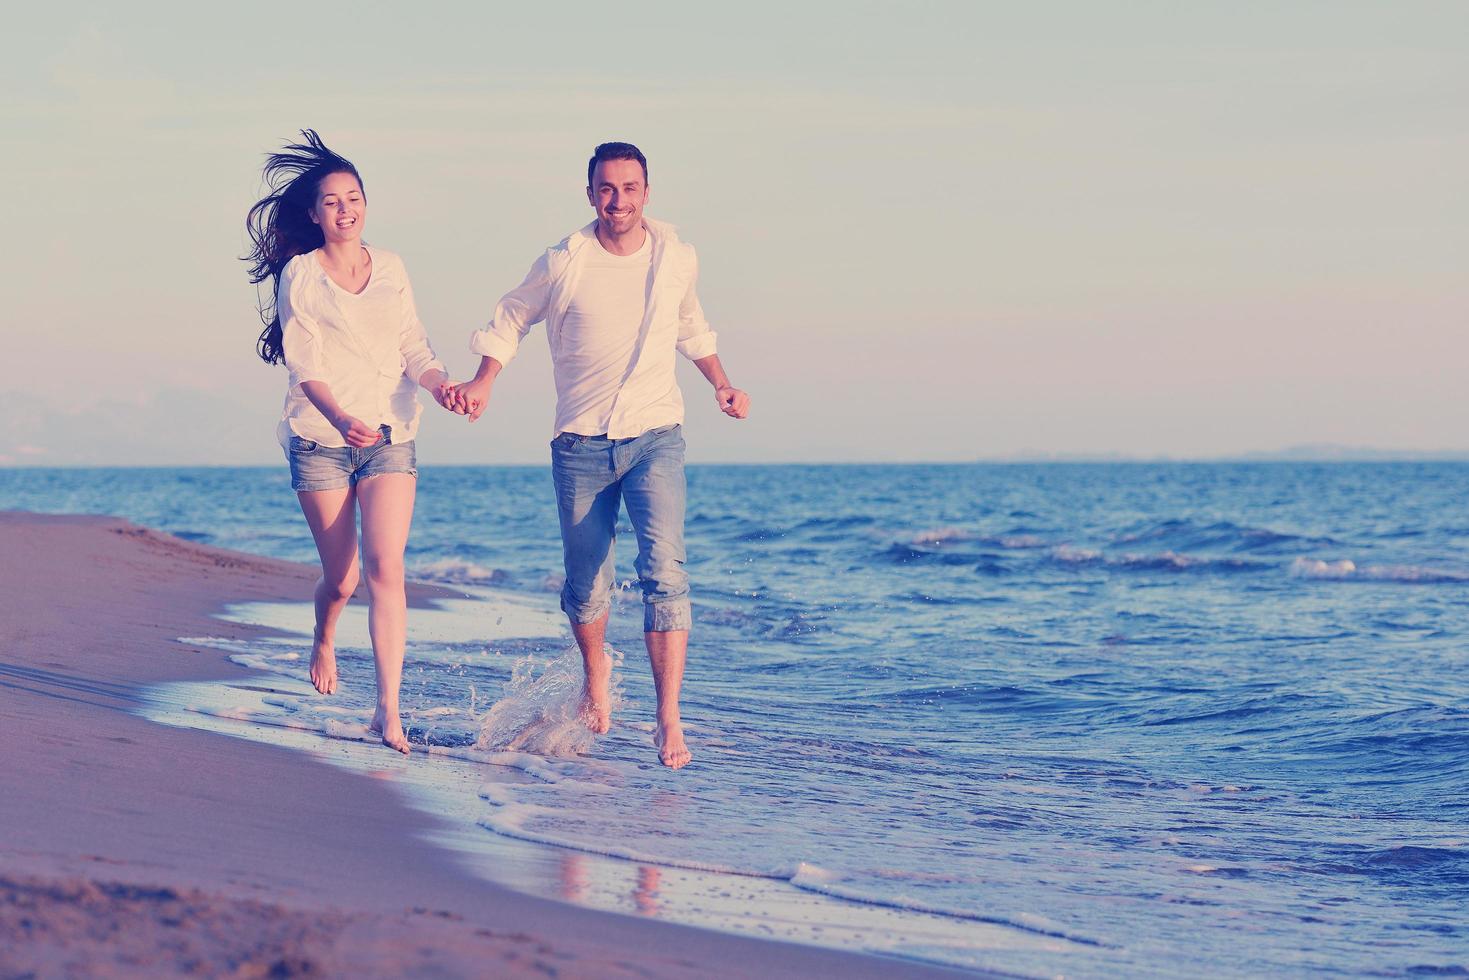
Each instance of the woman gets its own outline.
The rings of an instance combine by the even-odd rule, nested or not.
[[[453,391],[417,316],[410,283],[399,257],[361,242],[368,206],[357,168],[325,146],[314,131],[303,130],[304,141],[269,156],[263,176],[272,193],[251,207],[246,224],[254,246],[247,258],[252,283],[270,282],[273,301],[263,303],[258,353],[269,364],[285,362],[290,376],[278,435],[290,464],[292,484],[319,551],[323,572],[315,590],[315,624],[309,676],[318,692],[332,694],[338,685],[333,636],[341,611],[358,584],[357,508],[362,518],[362,561],[367,580],[370,633],[376,667],[377,699],[371,729],[387,746],[409,753],[398,705],[406,632],[404,554],[416,492],[415,436],[421,411],[415,386],[427,388],[444,407],[453,409]]]

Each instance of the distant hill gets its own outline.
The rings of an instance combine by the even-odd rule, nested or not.
[[[1408,450],[1323,444],[1308,444],[1276,450],[1262,450],[1208,457],[1185,457],[1115,453],[1055,452],[1028,451],[1000,456],[980,458],[980,462],[1029,463],[1155,463],[1178,462],[1390,462],[1469,461],[1469,450]]]
[[[1335,444],[1308,444],[1274,451],[1257,451],[1223,458],[1242,461],[1350,462],[1427,461],[1469,461],[1469,450],[1401,450],[1346,446]]]

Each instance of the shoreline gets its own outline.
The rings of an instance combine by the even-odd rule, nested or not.
[[[179,642],[181,635],[247,639],[270,631],[217,617],[227,604],[254,601],[301,601],[317,575],[312,567],[195,544],[115,518],[0,512],[0,547],[9,559],[0,571],[0,714],[11,722],[13,740],[0,786],[0,967],[6,972],[204,975],[230,971],[367,975],[533,973],[663,976],[941,976],[974,975],[909,961],[740,936],[598,911],[518,893],[472,874],[453,853],[429,841],[445,824],[413,809],[384,781],[342,770],[286,749],[146,721],[134,712],[144,687],[166,681],[244,680],[256,675],[213,649]],[[460,594],[446,588],[409,584],[411,605]]]

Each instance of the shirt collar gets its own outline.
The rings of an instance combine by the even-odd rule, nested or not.
[[[677,238],[677,229],[675,225],[645,216],[643,220],[643,226],[653,238],[655,247]],[[568,243],[574,253],[589,241],[595,239],[597,219],[594,219],[585,226],[572,234]]]

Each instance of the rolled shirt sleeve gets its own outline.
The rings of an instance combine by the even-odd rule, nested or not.
[[[471,337],[470,348],[473,353],[494,358],[502,365],[508,365],[517,353],[519,345],[534,324],[545,318],[551,292],[551,280],[548,257],[544,253],[536,261],[521,284],[503,297],[496,306],[492,320],[485,329],[474,332]]]
[[[400,337],[400,351],[405,363],[405,375],[415,384],[419,384],[424,373],[435,368],[448,374],[443,364],[436,356],[429,342],[426,331],[417,313],[412,286],[405,269],[400,267],[403,320]]]
[[[698,273],[698,262],[692,246],[687,246],[692,267],[688,288],[678,308],[679,326],[676,346],[679,353],[693,362],[717,353],[717,333],[709,327],[696,292]]]
[[[302,292],[306,284],[299,256],[290,262],[282,272],[277,297],[277,313],[282,329],[283,358],[289,372],[289,387],[294,388],[307,381],[327,381],[323,350],[321,325],[305,311],[308,305],[303,302]]]

